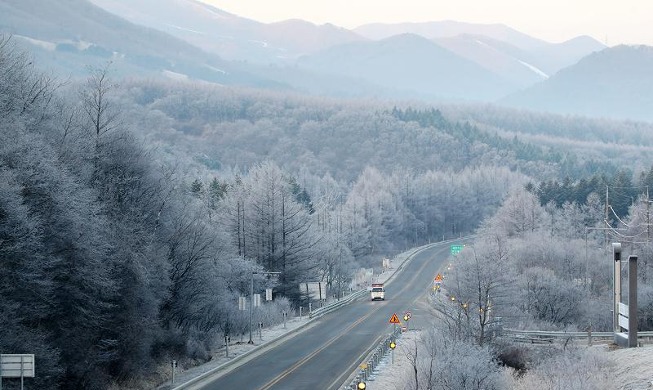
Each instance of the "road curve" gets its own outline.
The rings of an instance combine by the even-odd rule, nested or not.
[[[365,357],[392,329],[389,319],[395,312],[401,319],[406,311],[412,312],[410,327],[423,327],[431,317],[417,305],[417,301],[431,288],[434,277],[445,261],[449,252],[449,245],[444,243],[425,250],[415,255],[386,287],[386,300],[373,302],[366,297],[319,318],[298,334],[259,354],[254,354],[240,365],[226,372],[218,373],[195,384],[188,388],[208,390],[233,389],[339,389]]]

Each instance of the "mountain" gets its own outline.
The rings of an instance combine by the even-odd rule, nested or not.
[[[596,51],[602,50],[607,47],[589,36],[581,36],[559,44],[546,44],[535,49],[525,50],[506,42],[480,35],[461,34],[453,37],[434,38],[435,42],[453,52],[478,64],[508,80],[522,88],[527,87],[546,79],[561,69],[576,63],[582,58]]]
[[[434,42],[456,54],[471,61],[509,81],[519,88],[528,87],[549,77],[546,73],[537,67],[537,59],[528,52],[510,44],[480,35],[461,34],[453,37],[434,38]]]
[[[290,20],[276,23],[266,24],[238,16],[196,0],[90,0],[95,4],[110,12],[134,23],[160,30],[228,60],[248,61],[258,63],[278,63],[331,46],[365,39],[351,31],[328,24],[320,26],[300,20]]]
[[[570,114],[578,114],[625,119],[653,120],[653,50],[651,46],[631,46],[621,45],[594,53],[584,58],[575,65],[565,68],[549,79],[501,100],[501,103],[524,108]]]
[[[298,56],[323,50],[329,47],[347,43],[362,41],[367,39],[349,30],[328,23],[320,26],[301,20],[293,19],[285,21],[264,25],[263,34],[269,41],[294,52],[296,58]]]
[[[361,26],[354,32],[329,24],[318,26],[298,19],[266,24],[237,16],[195,0],[57,0],[2,0],[0,4],[0,33],[12,35],[15,42],[29,48],[36,62],[56,73],[72,77],[88,74],[88,66],[102,66],[111,60],[113,75],[135,77],[163,77],[200,80],[223,85],[237,85],[286,90],[339,97],[492,101],[511,95],[502,102],[535,108],[590,114],[645,115],[646,110],[639,112],[640,103],[624,103],[634,96],[646,100],[646,95],[635,81],[622,81],[635,75],[620,74],[617,68],[599,83],[607,93],[618,93],[618,102],[600,109],[594,109],[598,95],[588,92],[588,102],[572,101],[564,105],[565,97],[549,100],[571,86],[598,90],[587,78],[594,70],[588,64],[599,60],[592,56],[557,77],[556,71],[605,46],[590,37],[580,37],[558,44],[550,44],[501,25],[479,25],[451,22]],[[643,60],[622,48],[613,52],[611,62],[636,63]],[[392,34],[409,29],[423,34]],[[581,94],[582,89],[566,92],[574,96]],[[634,83],[632,95],[626,87]]]
[[[530,53],[535,59],[537,66],[545,72],[552,75],[564,68],[576,63],[584,57],[594,52],[600,51],[608,47],[590,36],[580,36],[564,42],[555,44],[550,44],[531,50]]]
[[[427,98],[445,99],[482,100],[494,99],[514,90],[515,86],[495,74],[473,62],[463,58],[427,39],[413,34],[403,34],[378,41],[360,42],[336,46],[310,56],[305,56],[298,61],[298,67],[328,74],[345,75],[394,90],[398,96],[419,96]]]
[[[501,24],[478,24],[449,21],[439,22],[384,24],[369,24],[358,27],[354,31],[365,37],[376,40],[403,33],[413,33],[435,41],[450,50],[522,85],[526,85],[530,82],[540,81],[543,75],[551,76],[561,69],[574,64],[587,55],[606,48],[603,44],[588,36],[577,37],[562,43],[550,43],[530,36]]]
[[[87,75],[87,66],[102,66],[111,60],[113,69],[118,75],[131,76],[164,76],[176,78],[191,78],[223,84],[240,84],[256,86],[272,86],[276,84],[241,71],[228,62],[213,54],[209,54],[181,40],[159,31],[130,23],[84,0],[47,1],[38,0],[3,0],[0,4],[0,33],[12,35],[16,42],[29,48],[38,63],[66,76]]]
[[[379,23],[365,24],[352,30],[364,37],[375,40],[384,39],[394,35],[409,33],[420,35],[429,39],[452,37],[464,34],[485,36],[492,39],[505,42],[524,50],[530,50],[545,46],[547,42],[530,36],[502,24],[483,24],[467,23],[451,21],[433,21],[435,22],[412,23],[403,23],[389,24]]]

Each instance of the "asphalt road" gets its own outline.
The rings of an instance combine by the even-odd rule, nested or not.
[[[409,328],[424,327],[432,317],[417,302],[430,290],[435,276],[442,267],[449,253],[449,244],[442,244],[416,254],[386,287],[386,301],[370,301],[368,296],[315,320],[309,327],[291,338],[261,353],[218,377],[208,378],[192,388],[211,390],[238,389],[339,389],[350,375],[362,362],[371,349],[375,348],[381,340],[391,332],[394,325],[388,323],[394,312],[401,318],[406,311],[412,312]]]

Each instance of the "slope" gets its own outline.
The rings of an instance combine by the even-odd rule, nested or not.
[[[95,4],[132,22],[160,30],[186,41],[196,46],[230,60],[244,60],[259,63],[276,63],[334,45],[364,39],[355,33],[329,24],[321,26],[299,20],[293,20],[269,24],[262,23],[235,15],[196,0],[134,0],[127,2],[116,0],[90,0]]]
[[[85,74],[87,65],[100,65],[110,61],[118,74],[136,76],[168,75],[183,78],[191,78],[227,84],[265,85],[265,81],[249,74],[245,74],[217,56],[209,54],[183,41],[156,30],[135,25],[107,12],[85,0],[50,1],[36,0],[7,0],[0,3],[0,32],[14,36],[17,42],[24,43],[41,63],[64,75],[75,75]]]
[[[452,21],[433,21],[435,22],[413,23],[400,23],[392,24],[376,23],[368,24],[355,28],[353,31],[367,38],[376,40],[383,39],[396,35],[407,33],[417,34],[429,39],[451,37],[463,34],[478,35],[482,35],[490,38],[508,43],[521,49],[528,50],[546,46],[547,42],[527,35],[502,24],[483,24],[467,23]]]
[[[298,62],[299,67],[315,71],[339,75],[346,75],[394,90],[398,96],[410,94],[427,98],[444,98],[478,100],[497,98],[508,91],[514,90],[515,86],[493,73],[470,61],[465,59],[427,39],[413,34],[403,34],[379,41],[353,43],[333,47],[313,55],[301,58]]]
[[[479,35],[460,34],[454,37],[439,38],[433,39],[436,43],[461,56],[510,81],[520,88],[525,88],[545,79],[549,76],[535,65],[536,59],[526,51],[507,43]]]
[[[603,44],[588,36],[580,36],[561,43],[550,43],[527,35],[502,24],[479,24],[450,21],[438,22],[386,24],[366,24],[353,30],[365,37],[377,40],[404,33],[413,33],[435,41],[462,56],[490,69],[499,68],[499,74],[515,72],[512,76],[517,78],[520,84],[533,80],[533,76],[528,74],[523,68],[531,66],[547,75],[553,75],[562,68],[572,65],[593,52],[607,48]],[[515,60],[523,62],[515,64]]]
[[[502,103],[518,107],[562,113],[639,120],[653,120],[653,75],[650,71],[653,67],[653,47],[622,45],[591,54],[583,59],[577,64],[562,70],[548,80],[501,100]]]

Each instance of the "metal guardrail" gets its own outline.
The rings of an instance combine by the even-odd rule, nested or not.
[[[378,345],[363,361],[364,363],[363,367],[359,368],[355,377],[343,388],[347,390],[357,390],[359,382],[366,382],[368,379],[390,348],[390,342],[396,339],[401,332],[400,328],[397,328],[382,341]]]
[[[172,390],[180,390],[185,389],[218,372],[223,371],[230,367],[238,365],[243,360],[247,358],[252,354],[256,352],[257,348],[246,352],[243,354],[235,357],[221,365],[214,368],[191,379],[172,388]],[[349,303],[361,296],[362,296],[369,292],[365,290],[360,290],[348,295],[340,300],[313,311],[309,313],[309,318],[313,319],[332,311]],[[260,346],[262,348],[266,348],[278,341],[291,337],[300,332],[312,322],[309,321],[304,324],[278,338],[278,339],[269,341]]]
[[[358,384],[362,379],[366,380],[376,367],[383,356],[387,351],[389,347],[389,342],[400,333],[400,329],[397,329],[376,347],[377,348],[369,354],[362,362],[366,362],[366,369],[356,369],[349,377],[355,379],[348,380],[343,384],[343,388],[356,390]],[[444,245],[462,240],[468,239],[476,235],[471,235],[465,237],[455,238],[427,244],[410,250],[403,253],[404,259],[384,283],[389,284],[403,268],[412,257],[421,252],[440,245]],[[361,290],[365,293],[369,293],[369,290]]]
[[[364,295],[369,293],[369,290],[363,289],[352,293],[340,300],[329,304],[323,307],[314,310],[309,313],[309,318],[316,318],[339,308]],[[446,241],[428,244],[421,247],[415,248],[404,254],[405,258],[387,279],[384,283],[388,284],[395,276],[415,254],[430,248],[434,246],[450,242]],[[452,242],[456,240],[449,240]]]
[[[235,366],[255,352],[257,350],[252,350],[245,353],[192,379],[173,388],[172,390],[180,390],[185,389],[216,373],[224,370],[231,366]],[[312,311],[308,315],[310,319],[317,318],[350,303],[356,299],[369,293],[367,289],[363,289],[352,293],[338,301],[329,304],[325,306]],[[447,240],[445,241],[428,244],[410,251],[405,254],[405,258],[400,265],[388,279],[386,283],[391,280],[412,256],[422,251],[439,244],[445,244],[456,240]],[[293,336],[303,330],[311,321],[308,322],[291,331],[275,340],[265,343],[260,347],[266,348],[270,345]],[[387,340],[386,345],[390,343],[388,338]]]
[[[503,329],[501,333],[502,336],[518,342],[541,343],[551,343],[555,340],[587,339],[589,344],[594,339],[608,339],[610,340],[614,338],[614,332],[594,332],[590,331],[578,332],[554,331],[525,330],[507,329]],[[648,342],[653,336],[653,331],[643,331],[637,333],[638,339],[646,339]]]
[[[314,310],[309,313],[309,318],[315,318],[328,313],[340,307],[345,305],[362,296],[370,292],[366,288],[352,293],[340,300],[329,304],[323,307]],[[385,282],[387,284],[392,280],[399,271],[403,268],[407,261],[411,259],[415,254],[438,244],[442,244],[442,242],[428,244],[418,248],[415,248],[404,254],[405,258],[388,278]]]
[[[359,290],[344,297],[339,300],[314,310],[309,313],[309,318],[316,318],[323,315],[335,310],[339,308],[368,293],[368,290]]]

